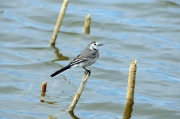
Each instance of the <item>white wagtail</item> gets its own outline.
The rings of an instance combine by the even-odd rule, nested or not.
[[[100,44],[95,41],[94,41],[89,44],[88,45],[77,57],[75,57],[73,61],[69,63],[70,64],[65,67],[61,69],[50,75],[52,77],[53,77],[67,70],[68,69],[70,69],[72,67],[77,67],[79,66],[85,69],[87,73],[88,71],[90,74],[90,70],[88,70],[84,67],[89,66],[95,63],[99,56],[99,53],[98,46],[100,46],[104,44]]]

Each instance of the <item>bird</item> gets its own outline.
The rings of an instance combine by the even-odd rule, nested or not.
[[[95,63],[99,57],[99,46],[101,46],[104,44],[101,44],[95,41],[92,41],[92,42],[88,44],[86,48],[78,55],[66,66],[50,75],[52,77],[53,77],[73,67],[81,67],[85,69],[85,73],[87,73],[87,71],[90,75],[91,71],[91,70],[86,69],[85,67],[89,66]]]

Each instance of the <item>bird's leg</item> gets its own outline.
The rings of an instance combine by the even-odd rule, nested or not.
[[[84,74],[86,75],[87,73],[91,74],[91,70],[89,70],[84,67],[82,67],[86,70]]]

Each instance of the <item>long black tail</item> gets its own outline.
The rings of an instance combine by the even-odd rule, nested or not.
[[[53,77],[65,71],[71,67],[70,65],[67,66],[61,69],[50,75],[52,77]]]

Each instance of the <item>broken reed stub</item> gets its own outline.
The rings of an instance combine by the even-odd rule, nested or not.
[[[41,89],[43,89],[40,91],[45,92],[46,92],[47,82],[43,82],[42,85]]]
[[[69,0],[64,0],[63,5],[62,3],[62,8],[61,9],[56,23],[52,37],[51,42],[50,40],[50,45],[54,46],[55,44],[56,39],[58,35],[59,30],[63,20],[66,9],[68,4]]]
[[[47,82],[43,82],[41,88],[41,97],[40,102],[44,102],[44,99],[46,94]]]
[[[84,32],[85,34],[89,34],[90,32],[90,28],[91,18],[89,13],[86,17],[84,25]]]
[[[134,99],[135,82],[136,74],[137,67],[136,66],[137,60],[133,60],[130,65],[129,74],[128,79],[128,83],[127,90],[126,99]]]
[[[86,83],[88,79],[88,78],[90,75],[90,73],[88,72],[83,76],[82,81],[77,92],[76,93],[72,102],[70,106],[67,111],[70,112],[72,112],[74,109],[83,91]]]

